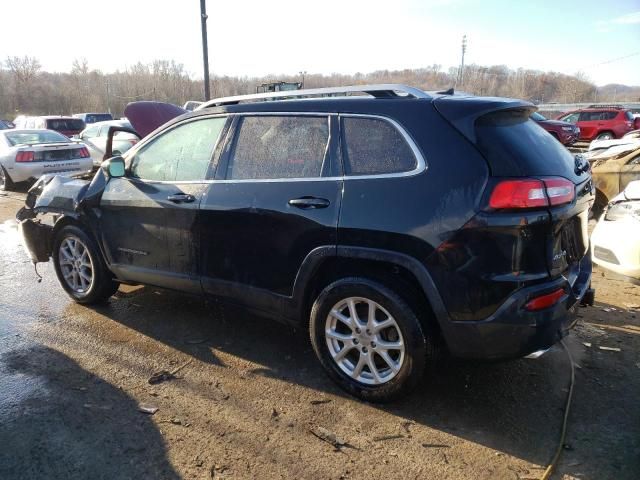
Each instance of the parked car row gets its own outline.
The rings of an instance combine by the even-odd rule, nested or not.
[[[579,129],[580,134],[578,138],[582,141],[603,140],[619,139],[627,133],[640,128],[640,118],[635,118],[631,111],[620,106],[611,105],[613,106],[602,106],[567,112],[559,116],[558,120],[576,125]]]

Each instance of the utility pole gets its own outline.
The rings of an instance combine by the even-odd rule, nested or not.
[[[107,110],[109,114],[111,114],[110,101],[110,84],[108,78],[106,81],[106,85],[107,103]]]
[[[210,100],[209,67],[208,54],[207,29],[206,23],[208,18],[206,12],[206,0],[200,0],[201,19],[202,41],[203,55],[204,77],[204,93],[205,101]]]
[[[301,84],[301,88],[304,89],[304,86],[305,76],[307,72],[308,71],[300,71],[299,74],[301,75],[302,79]]]
[[[465,33],[462,38],[462,51],[461,60],[460,73],[459,75],[460,81],[459,81],[461,86],[463,85],[464,71],[464,59],[466,51],[467,45],[467,37]]]

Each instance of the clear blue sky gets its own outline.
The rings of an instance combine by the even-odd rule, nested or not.
[[[320,2],[300,0],[207,0],[211,70],[216,74],[259,75],[306,71],[324,73],[410,68],[440,64],[446,69],[459,63],[461,36],[468,34],[467,63],[494,64],[557,71],[571,74],[581,71],[597,84],[620,83],[640,85],[640,0],[563,0],[513,1],[501,0],[324,0]],[[108,71],[123,69],[139,60],[172,59],[184,64],[194,76],[201,76],[199,0],[64,0],[4,0],[2,4],[0,60],[9,55],[32,55],[38,58],[46,70],[68,71],[74,58],[87,57],[90,67]],[[637,54],[617,61],[611,60]]]

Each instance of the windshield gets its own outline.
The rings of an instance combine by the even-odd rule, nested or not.
[[[85,125],[84,121],[80,119],[64,118],[59,119],[47,119],[47,128],[58,131],[80,131],[84,129]]]
[[[62,143],[70,141],[66,137],[56,132],[50,131],[26,131],[24,132],[16,132],[6,133],[5,135],[10,144],[13,146],[25,144],[52,143]]]
[[[531,119],[535,121],[542,121],[547,120],[547,118],[537,112],[535,112],[531,114]]]
[[[559,175],[571,180],[576,180],[574,157],[559,142],[528,118],[528,112],[521,110],[509,110],[488,114],[476,120],[477,145],[491,166],[493,174],[497,176],[532,176]]]

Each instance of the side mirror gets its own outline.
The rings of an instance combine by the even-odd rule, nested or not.
[[[101,169],[104,171],[108,178],[116,178],[125,176],[126,171],[124,159],[120,156],[115,156],[104,161],[101,165]]]

